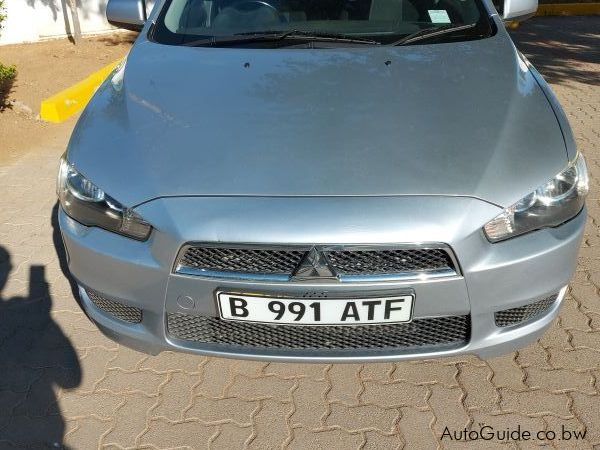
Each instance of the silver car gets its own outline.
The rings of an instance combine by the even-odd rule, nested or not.
[[[86,313],[108,337],[152,355],[167,349],[209,355],[284,361],[385,361],[472,353],[484,357],[511,351],[537,339],[556,317],[574,269],[586,219],[587,170],[562,109],[545,81],[513,44],[502,21],[529,16],[537,8],[536,0],[508,0],[500,17],[490,0],[159,0],[146,18],[146,6],[139,0],[109,0],[107,12],[111,23],[142,31],[126,60],[102,85],[81,116],[59,168],[60,228]]]

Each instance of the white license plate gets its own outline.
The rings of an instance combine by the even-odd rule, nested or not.
[[[217,298],[221,319],[228,320],[269,323],[305,325],[345,325],[391,323],[407,322],[411,321],[414,299],[414,295],[410,294],[387,297],[341,299],[333,298],[281,298],[218,292]]]

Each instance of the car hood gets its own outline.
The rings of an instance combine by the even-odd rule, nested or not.
[[[562,170],[568,161],[565,145],[556,117],[539,85],[503,30],[493,37],[469,42],[397,47],[363,47],[328,49],[228,49],[167,46],[141,40],[134,46],[123,70],[103,84],[83,114],[73,134],[68,157],[82,173],[122,203],[133,206],[157,197],[174,196],[380,196],[435,195],[476,197],[503,207],[511,204]]]

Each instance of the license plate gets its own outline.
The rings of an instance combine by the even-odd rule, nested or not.
[[[217,299],[221,319],[228,320],[280,324],[311,325],[348,325],[410,322],[411,318],[414,300],[414,295],[410,294],[387,297],[341,299],[333,298],[279,298],[253,295],[218,292]]]

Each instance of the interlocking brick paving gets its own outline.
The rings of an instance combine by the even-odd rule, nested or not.
[[[62,272],[55,248],[61,248],[54,218],[54,183],[57,161],[63,149],[55,145],[27,152],[20,160],[0,167],[0,245],[7,253],[0,257],[0,274],[8,277],[0,301],[0,448],[105,448],[291,448],[402,448],[466,447],[477,448],[535,447],[540,441],[504,444],[497,442],[474,442],[459,445],[440,438],[445,427],[456,430],[485,423],[498,429],[515,427],[558,432],[557,440],[547,443],[558,448],[589,448],[600,445],[600,174],[600,119],[597,112],[600,104],[600,18],[543,18],[524,23],[514,34],[518,45],[548,78],[566,110],[590,169],[592,189],[588,202],[589,220],[577,271],[559,318],[541,340],[520,351],[487,361],[469,357],[391,364],[339,365],[273,364],[199,357],[166,352],[155,358],[124,348],[102,336],[80,310]],[[560,441],[560,429],[587,431],[585,441]]]

